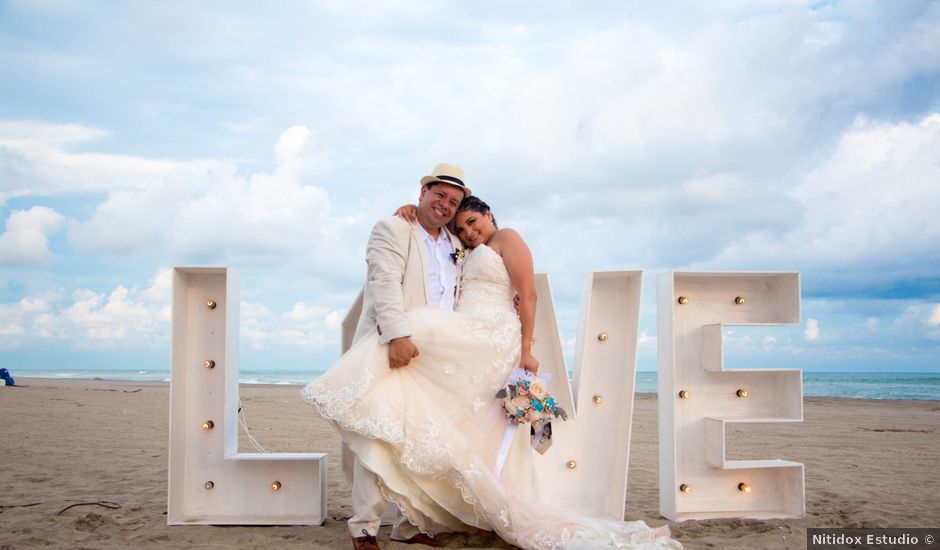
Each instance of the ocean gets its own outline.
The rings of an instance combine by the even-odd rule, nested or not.
[[[811,396],[896,400],[940,400],[940,373],[869,373],[803,372],[804,396]],[[91,379],[133,381],[169,381],[169,370],[54,370],[20,369],[10,373],[16,378]],[[247,384],[303,385],[320,375],[324,371],[267,370],[263,371],[241,371],[240,383]],[[636,393],[655,393],[657,389],[657,372],[639,371],[637,375]]]

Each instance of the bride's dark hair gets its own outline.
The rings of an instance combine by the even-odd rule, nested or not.
[[[490,206],[474,195],[471,195],[464,198],[456,210],[454,219],[450,222],[450,228],[453,233],[456,226],[456,214],[465,211],[473,211],[482,215],[491,212]],[[493,215],[492,220],[494,227],[499,228]]]

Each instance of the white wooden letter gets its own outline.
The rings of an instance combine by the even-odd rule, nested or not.
[[[552,373],[551,389],[557,400],[569,413],[568,422],[553,421],[553,446],[543,455],[535,454],[540,498],[554,506],[587,515],[621,520],[624,516],[635,383],[642,271],[595,271],[586,276],[582,292],[575,354],[574,389],[569,382],[548,277],[544,274],[536,274],[538,298],[533,354],[540,362],[540,372]]]
[[[225,268],[175,268],[174,273],[168,486],[168,524],[310,525],[324,523],[327,507],[327,462],[325,453],[239,453],[237,442],[239,395],[237,352],[238,348],[239,304],[236,272]]]
[[[660,514],[674,521],[727,517],[770,518],[804,517],[804,465],[784,460],[727,460],[725,454],[725,427],[727,423],[802,422],[802,372],[798,369],[724,369],[722,345],[723,325],[771,325],[800,323],[800,286],[798,273],[743,273],[666,272],[658,277],[658,381],[660,472]]]

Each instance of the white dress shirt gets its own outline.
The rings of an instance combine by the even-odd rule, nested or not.
[[[451,256],[454,251],[452,243],[446,231],[442,228],[437,239],[433,238],[419,223],[417,226],[423,235],[429,258],[428,275],[428,305],[442,309],[453,310],[455,303],[455,299],[457,279],[457,268]]]

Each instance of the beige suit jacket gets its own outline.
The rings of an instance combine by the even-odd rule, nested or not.
[[[367,278],[363,293],[362,311],[353,340],[353,343],[372,331],[378,331],[380,343],[387,343],[393,339],[412,335],[405,313],[410,308],[427,305],[429,287],[428,276],[429,264],[428,251],[416,226],[412,225],[397,217],[391,217],[379,221],[373,228],[366,250]],[[447,232],[456,251],[462,246],[456,237]],[[459,297],[460,273],[458,269],[456,292]]]

